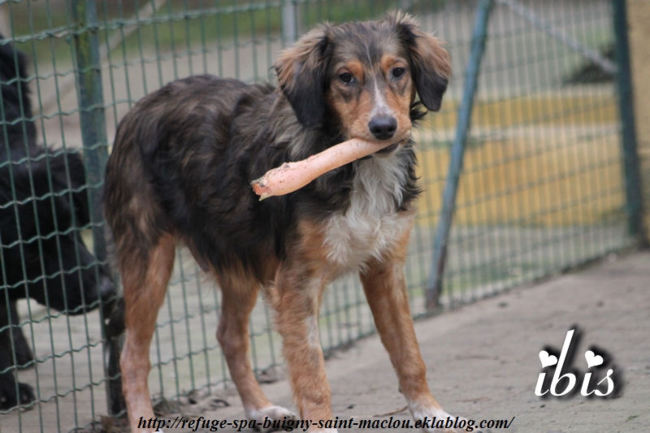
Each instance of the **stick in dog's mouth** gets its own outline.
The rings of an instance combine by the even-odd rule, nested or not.
[[[255,193],[260,196],[260,201],[272,196],[279,196],[288,194],[301,188],[320,176],[330,171],[354,161],[377,152],[393,150],[403,140],[395,142],[389,141],[384,143],[372,142],[354,138],[333,146],[319,153],[313,155],[303,160],[294,162],[285,162],[280,166],[268,171],[261,177],[252,181],[251,185]]]

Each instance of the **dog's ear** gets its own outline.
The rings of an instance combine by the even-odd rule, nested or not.
[[[274,66],[280,87],[291,105],[300,123],[306,127],[315,127],[323,123],[326,111],[325,95],[328,83],[327,73],[330,43],[327,34],[327,26],[322,26],[311,31],[298,40],[293,46],[283,51]]]
[[[395,27],[401,41],[408,53],[410,66],[418,95],[426,108],[433,111],[438,111],[451,74],[450,54],[442,47],[440,40],[420,30],[414,19],[407,14],[398,12],[387,18]]]

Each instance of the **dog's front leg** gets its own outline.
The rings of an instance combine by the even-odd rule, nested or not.
[[[310,272],[300,266],[284,265],[276,276],[276,296],[274,302],[278,329],[283,339],[283,353],[288,365],[295,402],[299,410],[301,419],[313,421],[309,431],[316,432],[337,432],[333,429],[318,429],[318,421],[332,419],[330,392],[324,366],[324,359],[319,337],[318,316],[321,294],[326,282],[325,278],[316,272]]]
[[[426,370],[417,341],[410,313],[403,270],[404,262],[404,255],[393,255],[382,260],[371,260],[360,274],[366,296],[372,311],[376,326],[382,342],[386,349],[398,377],[400,390],[407,399],[408,406],[416,422],[422,423],[423,429],[428,432],[455,432],[456,430],[437,430],[430,425],[433,418],[439,419],[455,418],[444,411],[429,390],[426,378]],[[396,248],[395,252],[406,251],[406,244],[403,248]]]

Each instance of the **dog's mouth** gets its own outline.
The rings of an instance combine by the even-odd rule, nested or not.
[[[392,144],[388,146],[383,148],[375,153],[375,155],[386,155],[391,153],[396,150],[398,146],[403,142],[401,141]]]
[[[386,157],[390,155],[398,149],[402,145],[406,144],[410,136],[405,137],[407,138],[402,138],[387,146],[380,149],[373,153],[363,157],[358,160],[366,160],[376,156],[382,157]]]
[[[401,146],[406,144],[410,138],[410,134],[406,134],[405,136],[398,137],[397,141],[383,148],[372,154],[372,156],[376,156],[375,155],[383,157],[387,156],[391,154],[395,151]]]

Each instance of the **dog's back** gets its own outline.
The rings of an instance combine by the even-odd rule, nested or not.
[[[12,43],[8,43],[0,33],[0,85],[1,89],[0,112],[0,160],[6,159],[9,150],[12,154],[12,159],[30,152],[30,148],[36,140],[36,130],[33,118],[26,64],[26,59],[23,53],[15,49]]]
[[[249,85],[239,81],[204,75],[175,81],[142,99],[120,122],[112,154],[107,166],[105,193],[105,211],[118,251],[118,257],[127,260],[146,259],[146,255],[164,232],[172,232],[188,245],[203,268],[220,268],[237,261],[251,266],[250,271],[262,277],[264,262],[275,254],[273,234],[281,234],[272,225],[288,224],[289,213],[283,212],[270,212],[269,208],[277,207],[273,202],[260,207],[250,189],[249,182],[254,173],[261,173],[289,158],[289,141],[279,142],[276,136],[287,131],[274,131],[270,112],[280,96],[270,85]],[[283,111],[291,112],[288,104]]]

